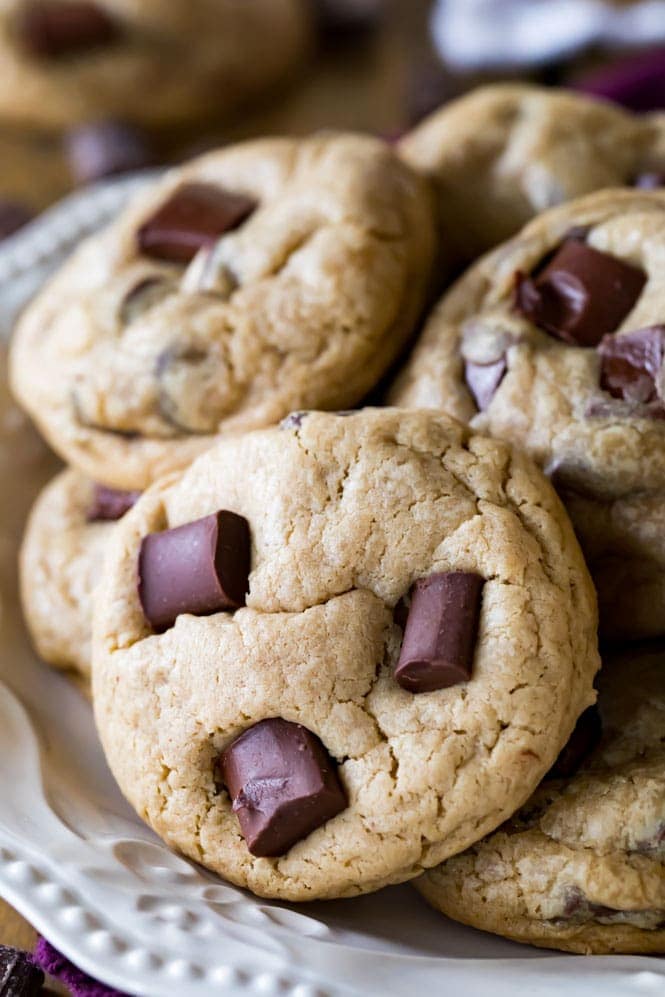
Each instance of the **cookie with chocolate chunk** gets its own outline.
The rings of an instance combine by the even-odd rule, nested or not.
[[[633,115],[617,106],[567,91],[521,84],[495,84],[476,90],[438,110],[402,139],[398,149],[407,162],[430,177],[435,189],[445,258],[451,266],[467,263],[514,234],[538,213],[580,196],[608,187],[631,186],[665,171],[665,122],[662,115]]]
[[[389,395],[393,403],[409,406],[440,407],[474,427],[524,448],[550,474],[571,515],[600,595],[601,628],[606,635],[630,638],[657,636],[665,631],[665,552],[659,528],[665,497],[665,192],[616,191],[599,192],[539,216],[512,240],[485,257],[455,285],[434,310],[413,353]]]
[[[0,9],[0,61],[3,67],[3,85],[0,91],[0,118],[24,126],[60,128],[83,122],[110,118],[157,126],[218,118],[237,109],[250,98],[266,91],[292,72],[309,48],[311,25],[306,0],[156,0],[8,0]]]
[[[95,484],[79,472],[69,469],[58,474],[40,494],[32,509],[23,539],[20,560],[20,582],[23,611],[34,644],[42,659],[58,668],[75,671],[89,679],[91,664],[92,595],[101,575],[106,546],[113,526],[138,498],[138,493],[120,492]]]
[[[665,953],[665,686],[665,652],[661,644],[639,646],[607,657],[599,678],[599,709],[602,725],[600,740],[587,756],[578,758],[578,772],[568,778],[545,780],[522,810],[492,835],[425,875],[416,885],[432,905],[456,920],[521,942],[579,953]]]
[[[165,471],[181,468],[223,433],[276,423],[295,407],[344,408],[357,404],[381,377],[416,326],[429,285],[434,247],[428,187],[381,141],[368,137],[329,133],[307,139],[263,139],[211,153],[172,173],[139,198],[110,229],[86,242],[30,306],[20,322],[13,342],[12,369],[15,392],[57,451],[95,480],[123,489],[141,489]]]
[[[597,667],[595,595],[569,522],[552,488],[533,464],[505,444],[471,434],[457,422],[437,413],[369,409],[347,414],[299,413],[275,428],[229,437],[197,459],[183,475],[153,485],[114,529],[95,601],[93,687],[97,724],[110,766],[129,801],[167,843],[228,879],[261,895],[296,900],[350,896],[409,879],[460,850],[515,811],[549,769],[583,709],[593,701],[592,680]]]

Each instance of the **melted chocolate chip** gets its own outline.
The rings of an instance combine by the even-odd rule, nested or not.
[[[594,705],[585,710],[580,716],[569,740],[560,753],[557,759],[545,778],[554,779],[570,778],[577,772],[583,763],[597,746],[602,736],[602,723],[598,708]]]
[[[135,126],[119,122],[108,121],[83,125],[70,131],[65,138],[65,149],[71,172],[75,181],[80,184],[92,183],[106,177],[146,168],[154,163],[155,158],[146,134]]]
[[[292,846],[344,810],[348,804],[335,764],[318,738],[304,726],[278,718],[262,721],[251,727],[232,742],[220,756],[220,769],[222,780],[229,792],[248,850],[254,856],[277,856],[285,854]]]
[[[395,672],[396,679],[400,686],[413,693],[431,692],[469,681],[471,674],[484,580],[478,574],[462,572],[436,573],[417,581],[412,589],[411,600],[400,657]]]
[[[8,946],[0,945],[0,996],[5,997],[35,997],[42,993],[42,987],[44,983],[44,973],[35,964],[27,953]]]
[[[106,46],[114,42],[119,34],[118,28],[105,9],[92,2],[84,0],[31,0],[19,11],[17,29],[24,48],[33,56],[43,58],[53,58],[69,56]]]
[[[12,235],[32,220],[34,216],[27,206],[19,202],[7,199],[0,199],[0,241]]]
[[[216,513],[175,528],[143,537],[139,556],[138,593],[146,620],[155,631],[160,632],[170,628],[179,614],[208,615],[223,611],[231,611],[245,605],[250,567],[251,543],[247,519],[232,512],[222,510]]]
[[[137,502],[142,492],[136,491],[126,491],[114,489],[95,483],[91,503],[87,513],[87,522],[94,522],[117,521]]]
[[[518,273],[515,297],[516,308],[521,314],[552,335],[568,343],[584,347],[595,347],[605,335],[615,331],[633,308],[646,282],[646,275],[642,270],[606,253],[593,249],[577,239],[568,239],[553,257],[535,276],[528,277]]]
[[[503,380],[507,371],[507,363],[505,357],[497,361],[489,364],[479,364],[466,360],[464,373],[466,384],[474,398],[478,411],[485,411],[489,406],[495,394]]]
[[[222,235],[239,227],[256,208],[256,202],[244,195],[235,193],[211,184],[199,183],[187,183],[177,189],[171,196],[138,230],[137,237],[140,252],[153,258],[181,264],[189,263],[200,249],[212,246]]]
[[[642,405],[659,400],[658,383],[665,356],[665,326],[659,325],[646,328],[629,333],[604,337],[598,348],[601,364],[600,387],[616,398]]]

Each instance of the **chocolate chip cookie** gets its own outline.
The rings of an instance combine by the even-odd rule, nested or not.
[[[109,762],[123,792],[139,813],[169,844],[221,875],[261,895],[296,900],[348,896],[414,877],[494,828],[526,800],[556,757],[580,714],[593,700],[592,682],[597,666],[595,596],[570,524],[553,490],[531,462],[503,443],[471,434],[458,423],[439,413],[370,409],[348,414],[296,413],[278,427],[226,438],[179,476],[155,484],[112,532],[103,579],[94,599],[93,686],[97,724]]]
[[[119,492],[94,483],[78,472],[68,469],[56,476],[38,497],[30,514],[23,541],[20,560],[21,595],[25,619],[37,651],[44,660],[56,667],[75,671],[88,679],[91,667],[92,599],[102,568],[106,547],[114,522],[121,518],[136,500],[139,493]]]
[[[665,121],[662,116],[634,116],[613,105],[569,92],[519,84],[500,84],[481,88],[437,111],[401,141],[399,150],[408,163],[428,175],[435,187],[444,252],[450,265],[469,262],[514,234],[536,214],[574,198],[604,188],[652,182],[665,171]]]
[[[139,0],[7,0],[0,11],[0,59],[3,69],[3,84],[0,93],[0,117],[18,124],[62,128],[77,122],[112,118],[158,125],[222,116],[289,73],[307,49],[310,30],[305,0]]]
[[[222,433],[276,423],[295,407],[344,408],[356,404],[381,376],[415,327],[429,283],[434,241],[429,190],[380,140],[353,135],[327,134],[303,140],[275,139],[256,141],[209,154],[174,172],[137,200],[108,231],[86,242],[27,310],[13,340],[12,367],[14,391],[56,449],[93,479],[121,489],[142,489],[160,474],[184,466]]]
[[[628,649],[603,663],[599,699],[602,735],[591,714],[585,714],[577,732],[589,744],[589,727],[593,741],[600,739],[573,777],[547,779],[517,815],[486,839],[425,875],[416,885],[434,907],[457,920],[529,944],[584,953],[665,953],[665,652],[661,646]]]
[[[605,634],[633,638],[659,635],[665,630],[665,549],[660,528],[665,500],[665,371],[662,360],[665,343],[665,193],[616,190],[594,194],[539,216],[516,237],[475,265],[444,298],[433,313],[414,352],[391,394],[392,402],[406,406],[441,407],[478,429],[520,446],[546,468],[568,507],[599,590],[601,625]]]

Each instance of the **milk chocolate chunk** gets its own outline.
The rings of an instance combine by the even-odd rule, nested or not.
[[[94,486],[91,503],[87,513],[87,522],[117,521],[133,506],[141,495],[140,491],[126,491],[113,489],[97,483]]]
[[[570,778],[578,771],[582,764],[599,743],[602,735],[602,722],[597,706],[593,705],[583,712],[580,716],[569,740],[560,753],[557,759],[545,778],[555,779]]]
[[[145,618],[155,631],[160,632],[171,627],[179,614],[208,615],[222,611],[232,611],[245,604],[249,577],[251,549],[249,527],[246,519],[232,512],[223,510],[190,523],[144,537],[140,548],[138,591]]]
[[[551,260],[533,276],[518,275],[515,302],[518,311],[550,334],[570,344],[585,347],[595,347],[605,335],[615,331],[633,308],[646,282],[646,275],[643,270],[608,254],[594,249],[577,239],[569,239],[564,242]]]
[[[507,364],[504,357],[490,364],[480,364],[468,361],[465,364],[465,381],[475,401],[479,411],[485,411],[489,406],[507,371]]]
[[[412,589],[411,600],[400,657],[395,672],[396,679],[400,686],[413,693],[429,692],[446,688],[468,681],[471,675],[484,579],[477,574],[464,572],[436,573],[417,581]]]
[[[262,721],[251,727],[232,742],[220,756],[220,770],[222,779],[229,792],[242,834],[252,855],[263,857],[283,855],[296,843],[337,815],[347,807],[347,799],[334,763],[317,736],[302,725],[277,718]]]
[[[94,123],[87,123],[71,130],[65,137],[65,148],[70,170],[75,181],[80,184],[92,183],[103,178],[145,168],[154,163],[155,157],[147,137],[140,129],[132,125],[116,121],[102,121]]]
[[[28,953],[13,948],[8,946],[0,945],[0,997],[34,997],[42,992],[42,988],[44,981],[44,974],[40,968],[33,963]]]
[[[616,398],[638,403],[648,403],[658,400],[658,381],[665,356],[665,326],[659,325],[624,334],[605,336],[598,349],[601,364],[600,379],[600,387]]]
[[[137,236],[140,252],[153,258],[181,264],[189,263],[201,248],[212,246],[223,234],[239,227],[256,208],[256,202],[244,195],[235,193],[211,184],[199,183],[188,183],[175,190],[169,199],[138,230]]]
[[[31,55],[42,58],[54,58],[71,55],[106,46],[114,42],[119,34],[118,26],[104,8],[86,0],[30,0],[19,13],[17,27],[23,46]]]

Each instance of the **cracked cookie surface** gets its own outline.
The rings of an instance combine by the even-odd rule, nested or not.
[[[34,645],[42,658],[56,667],[77,672],[89,679],[91,665],[92,596],[101,573],[106,546],[114,524],[111,520],[90,521],[89,516],[94,497],[94,485],[89,479],[69,468],[56,476],[40,494],[31,511],[23,539],[20,560],[21,597],[24,614]]]
[[[470,261],[511,236],[537,214],[571,199],[608,187],[631,186],[643,175],[665,170],[665,117],[658,115],[633,115],[614,105],[572,93],[526,85],[506,84],[483,87],[439,110],[402,139],[398,149],[407,162],[430,177],[435,189],[445,257],[453,266]]]
[[[175,172],[136,201],[109,230],[84,244],[28,309],[18,327],[11,352],[14,391],[56,449],[93,479],[118,488],[143,488],[162,473],[182,467],[211,444],[217,434],[276,423],[294,408],[345,408],[356,404],[377,382],[415,328],[429,284],[434,242],[429,194],[425,184],[380,141],[355,135],[330,134],[302,140],[266,139],[212,153]],[[139,248],[139,235],[161,210],[194,186],[199,195],[227,198],[232,208],[250,210],[234,229],[194,257],[189,267],[150,256]]]
[[[550,474],[571,515],[600,593],[601,629],[609,636],[648,637],[661,634],[665,617],[665,593],[662,582],[665,555],[658,532],[665,492],[665,408],[662,399],[665,371],[657,343],[665,313],[665,195],[659,192],[602,191],[548,212],[533,221],[520,234],[485,257],[454,285],[434,310],[413,353],[388,396],[395,405],[442,408],[473,427],[524,448]],[[645,283],[619,325],[594,347],[561,340],[519,309],[515,298],[522,280],[535,281],[562,246],[574,242],[588,252],[604,253],[605,264],[626,264],[643,275]],[[653,354],[619,370],[620,383],[606,383],[605,349],[633,342],[629,337],[652,337]],[[471,392],[469,370],[487,372],[484,391]],[[600,297],[608,299],[612,280],[602,278]]]
[[[102,0],[92,3],[64,0],[7,0],[0,11],[0,57],[3,68],[3,85],[0,95],[0,117],[18,123],[58,129],[79,122],[107,118],[136,121],[155,126],[201,118],[219,118],[290,73],[309,46],[310,25],[304,0],[141,0]]]
[[[656,647],[641,646],[613,654],[603,665],[599,678],[599,705],[604,731],[601,741],[572,779],[545,781],[523,809],[494,834],[425,875],[416,885],[431,904],[455,920],[523,942],[581,953],[664,953],[665,947],[665,654],[661,643]]]
[[[525,801],[555,759],[581,711],[594,700],[592,682],[597,666],[595,595],[568,520],[550,485],[530,462],[503,443],[478,436],[439,413],[377,409],[342,415],[315,413],[292,415],[282,426],[223,440],[181,475],[153,485],[118,525],[109,548],[104,578],[96,593],[93,647],[93,687],[97,725],[115,778],[139,814],[172,846],[226,878],[261,895],[297,900],[353,895],[412,878],[495,828]],[[249,853],[228,795],[215,776],[217,758],[235,738],[267,717],[301,724],[317,736],[336,763],[349,806],[277,858],[255,858]],[[137,561],[144,536],[199,520],[222,508],[247,519],[253,545],[246,607],[205,617],[182,615],[163,633],[153,634],[143,616],[136,583]],[[403,637],[398,607],[417,579],[448,571],[475,572],[485,579],[470,680],[438,691],[415,694],[399,686],[394,675]]]

